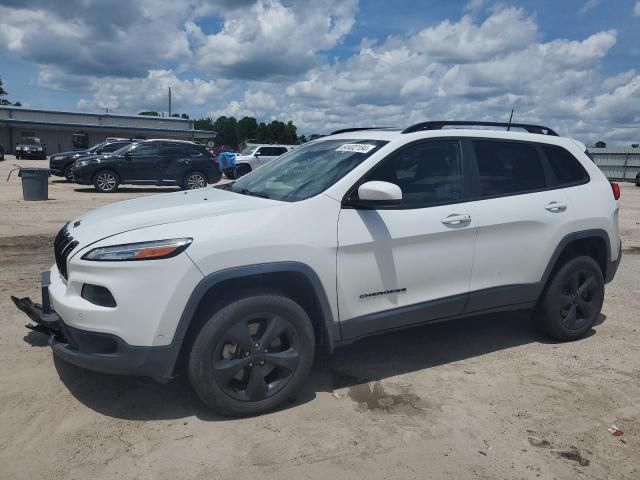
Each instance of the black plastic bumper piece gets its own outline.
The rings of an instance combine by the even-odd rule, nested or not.
[[[173,345],[154,347],[131,346],[118,337],[108,334],[80,330],[61,323],[63,333],[63,337],[52,335],[49,340],[50,345],[57,356],[66,361],[80,367],[104,373],[113,374],[151,377],[156,381],[164,383],[172,379],[177,353]]]
[[[148,347],[130,345],[115,335],[78,329],[68,326],[58,314],[50,308],[48,289],[48,272],[44,272],[42,279],[42,288],[43,300],[42,304],[34,303],[29,297],[23,298],[11,297],[15,305],[33,321],[35,325],[27,325],[27,328],[49,335],[49,343],[53,350],[54,354],[66,361],[80,367],[104,373],[150,377],[159,382],[164,383],[171,379],[180,347],[180,343],[173,343],[167,346]]]

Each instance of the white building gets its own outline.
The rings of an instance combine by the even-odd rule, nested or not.
[[[0,143],[7,153],[13,152],[14,146],[23,137],[39,137],[46,146],[48,155],[63,151],[87,148],[110,137],[135,138],[168,138],[189,140],[215,137],[215,132],[195,130],[193,120],[165,117],[100,113],[87,113],[47,110],[8,106],[0,106]]]

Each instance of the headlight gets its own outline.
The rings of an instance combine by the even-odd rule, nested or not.
[[[175,239],[152,241],[95,248],[82,257],[83,260],[98,261],[130,261],[160,259],[173,257],[184,251],[192,243],[192,238],[180,238]]]
[[[21,149],[20,145],[19,147],[18,145],[16,148],[16,151],[20,151]]]
[[[37,150],[38,151],[42,151],[43,150],[42,147],[38,147]]]
[[[77,161],[74,163],[74,167],[83,167],[89,164],[89,162],[88,160],[85,160],[81,161]]]

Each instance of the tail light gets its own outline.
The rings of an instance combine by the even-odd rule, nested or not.
[[[619,184],[614,182],[611,182],[611,185],[613,193],[615,200],[619,200],[621,193]]]

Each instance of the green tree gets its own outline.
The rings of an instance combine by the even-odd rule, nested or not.
[[[237,128],[237,120],[233,117],[220,116],[214,123],[213,128],[217,134],[215,140],[215,144],[218,146],[225,145],[236,149],[239,143]]]
[[[143,111],[138,114],[138,115],[149,116],[160,116],[160,113],[156,111]]]
[[[11,105],[13,104],[5,97],[9,94],[8,93],[4,88],[3,83],[1,77],[0,80],[0,105]],[[16,102],[12,105],[16,106],[22,106],[21,102]]]
[[[599,141],[595,143],[594,147],[597,148],[606,148],[607,145],[606,144],[604,141]]]
[[[213,120],[209,117],[208,118],[204,118],[195,120],[194,123],[194,128],[198,130],[201,130],[214,131],[214,124]]]
[[[251,117],[244,117],[238,121],[238,137],[240,142],[242,142],[255,139],[258,124],[255,118]]]

